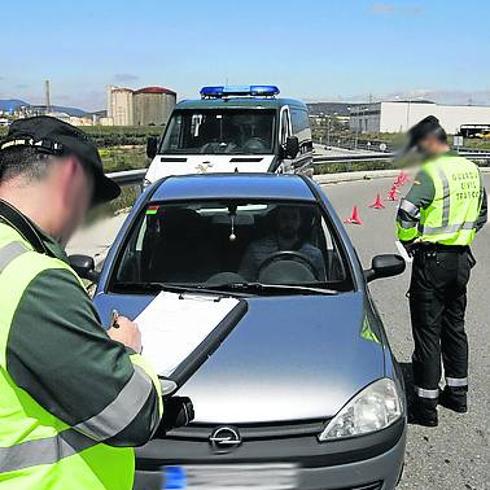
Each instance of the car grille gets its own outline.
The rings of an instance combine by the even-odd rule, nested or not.
[[[317,435],[322,432],[328,420],[323,420],[294,422],[288,423],[280,423],[268,425],[264,424],[250,425],[233,425],[233,427],[239,431],[244,441],[251,441],[289,437],[299,437],[311,435]],[[167,438],[201,441],[202,440],[209,440],[210,435],[219,425],[192,424],[186,427],[175,429],[167,433]]]

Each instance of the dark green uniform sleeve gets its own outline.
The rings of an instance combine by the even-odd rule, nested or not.
[[[426,208],[433,201],[435,194],[435,190],[433,182],[427,173],[422,170],[418,173],[412,186],[406,197],[401,200],[397,215],[397,234],[399,239],[403,242],[409,242],[415,240],[418,236],[417,228],[420,221],[420,210]]]
[[[435,189],[434,184],[432,180],[426,172],[422,170],[418,173],[410,190],[405,198],[407,200],[416,206],[420,209],[425,208],[431,204],[434,198],[435,194]]]
[[[101,325],[94,306],[74,275],[70,271],[62,269],[50,269],[39,274],[31,283],[23,295],[13,319],[7,345],[7,370],[17,385],[26,391],[45,409],[74,428],[95,440],[116,446],[135,446],[143,444],[150,439],[157,427],[160,419],[161,401],[150,376],[138,366],[133,364],[124,346],[111,340]]]
[[[488,198],[487,193],[484,187],[482,189],[482,202],[479,216],[476,225],[477,232],[481,230],[486,224],[488,220]]]

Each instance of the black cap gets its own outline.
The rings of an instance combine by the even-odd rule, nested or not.
[[[67,123],[55,118],[47,116],[38,116],[14,121],[10,126],[7,136],[0,145],[0,150],[20,146],[31,147],[42,153],[61,155],[73,154],[77,156],[87,169],[93,173],[95,185],[94,194],[94,203],[100,203],[109,201],[118,197],[121,191],[118,184],[105,176],[101,159],[97,148],[92,140],[81,130]]]
[[[440,124],[439,120],[433,115],[430,115],[420,121],[415,125],[408,131],[408,137],[409,139],[406,151],[409,151],[413,149],[426,137],[432,134],[439,135],[445,134],[444,130]]]

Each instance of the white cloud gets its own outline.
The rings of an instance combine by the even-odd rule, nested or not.
[[[483,89],[470,91],[466,90],[434,89],[426,89],[421,88],[405,91],[394,91],[381,94],[357,94],[344,96],[340,95],[332,96],[312,97],[307,99],[308,102],[324,102],[322,101],[337,102],[366,103],[371,99],[373,102],[380,101],[405,100],[429,100],[440,104],[459,105],[490,105],[490,89]]]
[[[369,10],[371,14],[376,15],[393,15],[395,14],[409,16],[420,15],[423,11],[422,6],[418,4],[398,5],[388,2],[375,2],[370,5]]]
[[[416,89],[408,91],[396,92],[387,94],[379,99],[407,99],[412,100],[423,99],[445,104],[464,105],[472,104],[475,105],[486,105],[490,104],[490,89],[476,90],[472,91],[466,90],[436,89]]]
[[[122,83],[129,83],[138,81],[140,78],[138,75],[129,73],[119,73],[114,75],[113,79],[115,82]]]
[[[377,3],[373,3],[370,7],[370,12],[374,14],[378,14],[381,15],[386,14],[390,14],[394,13],[396,9],[394,5],[389,3],[385,3],[375,2]]]

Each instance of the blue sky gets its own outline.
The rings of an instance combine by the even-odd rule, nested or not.
[[[105,85],[110,84],[137,87],[156,84],[175,89],[181,97],[194,97],[201,85],[217,83],[278,83],[284,94],[311,100],[366,100],[371,93],[374,99],[399,96],[426,97],[453,103],[490,103],[490,2],[486,0],[377,1],[359,0],[227,0],[141,0],[137,1],[113,0],[24,0],[20,2],[4,2],[1,9],[0,76],[0,98],[19,97],[34,102],[42,102],[43,80],[51,79],[53,102],[92,110],[103,108],[105,103]]]

